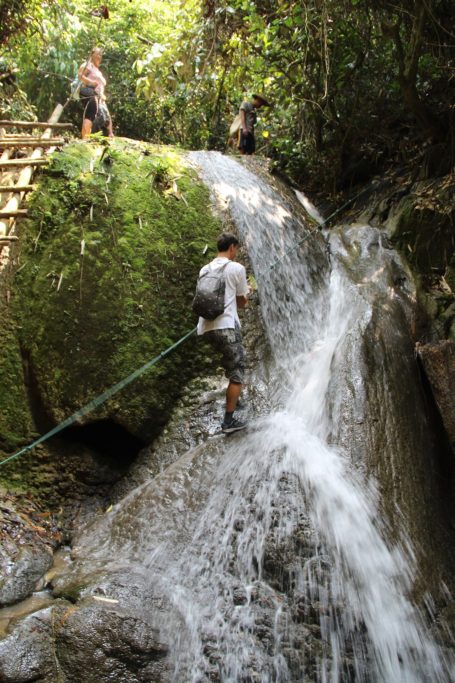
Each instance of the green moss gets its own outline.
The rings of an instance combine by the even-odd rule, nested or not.
[[[2,341],[2,350],[0,366],[0,458],[14,450],[30,437],[32,424],[24,382],[21,356],[16,326],[11,316],[11,312],[8,306],[2,305],[0,309],[0,337]]]
[[[94,143],[74,143],[55,155],[29,205],[29,218],[25,223],[22,268],[16,279],[16,318],[21,327],[21,345],[30,358],[30,365],[43,408],[55,421],[63,419],[173,343],[196,324],[190,306],[198,270],[207,259],[202,253],[206,244],[213,244],[221,226],[212,214],[208,192],[185,162],[183,154],[171,149],[117,140],[108,146]],[[91,419],[109,415],[143,438],[153,436],[164,422],[175,399],[187,379],[197,372],[202,358],[196,353],[194,341],[190,341],[100,409]]]
[[[443,273],[453,252],[454,239],[453,220],[453,213],[447,212],[443,213],[419,206],[415,195],[406,198],[403,202],[392,239],[396,247],[401,250],[413,268],[422,274],[435,274],[435,272]]]

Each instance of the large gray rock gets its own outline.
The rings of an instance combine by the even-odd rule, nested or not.
[[[58,630],[57,641],[58,659],[65,675],[65,683],[108,683],[112,681],[121,681],[125,683],[152,683],[165,680],[166,668],[165,657],[168,649],[160,640],[158,631],[139,616],[140,610],[124,609],[114,600],[104,603],[89,599],[84,601],[71,611]]]
[[[35,612],[22,620],[20,629],[15,630],[12,634],[0,642],[0,680],[4,683],[56,683],[64,680],[61,676],[61,672],[55,652],[54,631],[55,626],[71,606],[64,603]]]
[[[13,502],[12,497],[0,491],[0,607],[14,604],[28,597],[36,588],[38,583],[52,564],[52,549],[58,542],[60,537],[58,531],[54,527],[51,519],[40,517],[40,511],[29,501],[25,502]]]
[[[24,599],[34,591],[39,580],[52,565],[52,552],[44,545],[36,546],[25,546],[17,550],[17,554],[14,558],[5,554],[4,549],[0,550],[0,564],[3,571],[0,580],[0,606],[10,605]]]

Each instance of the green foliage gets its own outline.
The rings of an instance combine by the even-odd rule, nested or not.
[[[41,3],[36,0],[0,0],[0,45],[6,44],[11,38],[27,32],[33,29],[33,25],[37,19],[42,13]]]
[[[225,148],[229,124],[238,110],[239,102],[256,90],[265,91],[275,104],[271,111],[261,111],[258,129],[259,153],[272,157],[276,165],[296,179],[325,186],[325,191],[348,187],[376,170],[399,149],[402,156],[416,133],[443,139],[449,130],[455,80],[448,78],[454,58],[449,38],[455,18],[454,5],[448,0],[382,1],[326,0],[317,3],[288,0],[252,2],[245,0],[191,0],[186,2],[157,0],[116,0],[109,4],[110,18],[105,20],[93,15],[93,3],[88,0],[67,0],[46,5],[34,14],[41,29],[23,41],[10,41],[10,51],[20,68],[20,84],[37,108],[40,117],[46,116],[57,100],[64,101],[68,95],[68,84],[95,43],[106,48],[102,68],[108,79],[108,98],[117,134],[190,148]],[[66,114],[77,122],[81,115],[81,105],[70,104]]]
[[[175,150],[116,141],[108,146],[94,143],[73,144],[55,156],[30,204],[23,255],[23,266],[17,278],[16,309],[22,347],[30,357],[41,401],[47,413],[59,421],[165,349],[196,324],[190,305],[198,271],[207,258],[202,255],[205,243],[214,244],[221,225],[212,217],[207,189],[197,181],[193,171],[186,167],[182,155]],[[133,432],[147,438],[154,436],[163,424],[173,403],[189,377],[198,372],[201,361],[194,344],[188,344],[103,407],[104,414],[112,416]]]
[[[25,92],[18,88],[14,76],[14,71],[4,62],[0,58],[0,71],[5,74],[11,73],[11,76],[0,80],[0,118],[4,119],[19,120],[27,120],[31,121],[36,120],[36,113],[33,106],[30,103]]]

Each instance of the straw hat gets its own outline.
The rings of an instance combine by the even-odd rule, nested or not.
[[[266,98],[263,94],[253,94],[252,96],[253,100],[255,98],[262,101],[262,103],[266,106],[271,106],[271,104]]]

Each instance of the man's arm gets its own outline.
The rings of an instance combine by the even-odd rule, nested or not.
[[[248,295],[250,290],[246,276],[246,272],[245,267],[240,264],[240,268],[238,274],[237,284],[236,291],[236,302],[238,308],[245,308],[248,303]]]

